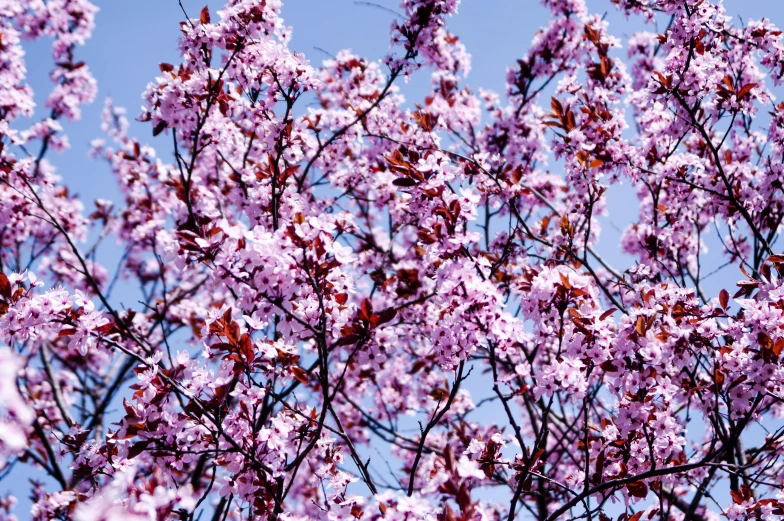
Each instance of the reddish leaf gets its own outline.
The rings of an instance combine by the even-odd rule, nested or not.
[[[603,313],[600,317],[600,321],[602,321],[606,319],[613,314],[613,313],[617,311],[617,308],[611,308]]]
[[[115,323],[113,322],[109,322],[107,323],[102,325],[95,329],[95,332],[102,335],[108,334],[110,332],[115,329]]]
[[[249,365],[255,360],[255,354],[250,336],[248,333],[244,333],[240,338],[239,342],[239,346],[240,352]]]
[[[234,347],[233,345],[225,342],[220,342],[210,346],[211,349],[219,351],[229,351],[233,349]]]
[[[443,513],[440,517],[439,521],[456,521],[457,517],[455,516],[454,512],[447,502],[444,507]]]
[[[598,168],[604,165],[604,163],[602,160],[596,159],[592,159],[589,165],[590,168]]]
[[[454,450],[451,446],[447,444],[444,452],[445,466],[446,470],[451,472],[455,467],[456,462]]]
[[[307,385],[309,380],[307,372],[299,366],[293,366],[292,369],[293,376],[302,384]]]
[[[357,334],[350,334],[343,337],[338,341],[337,346],[346,346],[351,345],[357,342],[362,337]]]
[[[208,6],[205,5],[202,9],[200,13],[200,22],[203,24],[209,24],[211,19],[209,10]]]
[[[163,130],[167,128],[167,123],[164,121],[159,121],[155,126],[153,129],[153,135],[154,137],[159,135]]]
[[[750,92],[753,88],[757,86],[757,83],[752,83],[744,85],[737,93],[737,98],[740,99],[742,98]]]
[[[545,449],[543,448],[539,448],[534,454],[532,461],[532,465],[537,462],[538,462],[540,458],[544,455],[545,451]]]
[[[561,103],[557,98],[553,97],[551,99],[551,109],[552,107],[554,113],[558,115],[564,114],[563,113],[563,107]]]
[[[373,314],[373,310],[372,305],[369,299],[364,299],[360,306],[360,310],[358,314],[359,318],[365,321],[369,321]]]
[[[774,353],[777,358],[780,357],[781,354],[784,349],[784,338],[778,338],[775,342],[772,348],[773,353]]]
[[[729,293],[724,289],[723,288],[720,292],[719,297],[720,303],[723,309],[727,309],[729,302]]]
[[[608,360],[608,361],[603,362],[600,364],[600,368],[605,371],[608,372],[616,372],[618,369],[612,360]]]
[[[479,467],[480,470],[485,473],[485,477],[488,479],[492,478],[495,471],[495,465],[491,463],[482,463]]]
[[[411,187],[415,185],[416,185],[416,183],[413,179],[406,177],[402,177],[396,179],[392,181],[392,184],[397,186],[404,187]]]
[[[640,481],[636,481],[627,485],[627,489],[629,493],[629,495],[635,497],[643,499],[648,496],[648,486],[644,482]]]
[[[380,325],[389,322],[395,318],[397,311],[395,308],[387,308],[379,313],[379,320],[378,324]]]
[[[448,398],[450,394],[448,390],[440,387],[433,389],[433,391],[429,393],[429,397],[430,396],[439,402],[444,401]]]
[[[645,319],[641,314],[637,319],[635,323],[635,328],[638,334],[642,336],[644,336],[646,332],[646,323]]]
[[[715,367],[714,370],[714,383],[715,381],[717,387],[720,388],[724,385],[725,377],[722,371],[717,367]]]
[[[426,364],[425,360],[422,359],[416,360],[409,371],[409,374],[415,374],[423,368]]]
[[[150,442],[149,440],[144,440],[136,443],[131,446],[128,452],[128,459],[132,459],[139,455],[146,449]]]
[[[240,335],[240,330],[239,326],[236,322],[232,321],[226,325],[225,330],[225,334],[231,344],[236,345],[239,339]]]
[[[12,290],[10,282],[6,275],[0,272],[0,294],[4,299],[9,301],[11,300]]]
[[[729,385],[727,390],[731,390],[732,389],[741,383],[747,380],[747,375],[741,375],[740,377],[735,380]]]

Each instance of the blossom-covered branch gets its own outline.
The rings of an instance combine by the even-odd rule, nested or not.
[[[784,75],[783,33],[767,20],[734,24],[720,2],[707,0],[613,0],[607,4],[664,30],[626,37],[580,0],[544,0],[551,17],[508,71],[503,95],[465,85],[471,56],[447,24],[458,12],[458,0],[403,0],[391,26],[389,55],[375,62],[345,51],[317,65],[289,47],[292,29],[283,24],[280,0],[228,0],[219,11],[183,12],[178,63],[163,63],[145,91],[139,120],[148,124],[156,147],[130,135],[125,110],[107,99],[93,157],[108,164],[123,195],[117,200],[83,201],[73,195],[56,171],[54,154],[70,146],[63,129],[96,95],[96,82],[79,55],[93,28],[96,9],[88,0],[0,0],[0,484],[7,485],[23,466],[39,477],[29,482],[32,519],[126,520],[161,519],[428,521],[614,519],[623,521],[784,518],[784,329],[784,257],[778,244],[784,212],[784,105],[773,102]],[[611,186],[623,182],[636,188],[640,205],[619,246],[633,263],[614,267],[599,240]],[[40,114],[26,79],[24,40],[52,40],[51,91]],[[432,78],[427,97],[408,103],[402,81],[415,74]],[[97,264],[96,252],[112,239],[119,246],[118,267]],[[0,519],[12,519],[15,498],[0,497]],[[118,279],[137,289],[131,300],[115,291]]]

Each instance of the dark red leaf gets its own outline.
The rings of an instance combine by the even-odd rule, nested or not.
[[[299,366],[293,366],[292,369],[293,376],[302,384],[307,385],[309,380],[307,372]]]
[[[745,85],[739,90],[737,94],[737,98],[740,99],[747,95],[753,88],[757,86],[757,83],[751,83]]]
[[[155,126],[153,129],[153,135],[154,137],[159,135],[163,130],[167,128],[167,123],[164,121],[159,121]]]
[[[720,292],[719,297],[720,303],[723,309],[727,309],[729,302],[729,293],[724,289],[723,288]]]
[[[404,187],[410,187],[416,185],[416,183],[413,179],[405,177],[401,177],[396,179],[392,181],[392,184],[397,186]]]
[[[144,440],[136,443],[131,446],[128,453],[128,459],[132,459],[139,455],[146,449],[150,442],[149,440]]]
[[[365,321],[369,321],[373,314],[373,309],[372,304],[369,299],[364,299],[361,305],[360,310],[358,314],[359,318]]]
[[[6,300],[10,301],[12,293],[10,281],[6,275],[0,272],[0,295]]]
[[[209,10],[208,6],[204,6],[201,11],[200,14],[200,22],[203,24],[209,24],[211,19]]]
[[[379,313],[379,325],[386,323],[394,319],[397,313],[396,308],[387,308]]]
[[[606,319],[613,314],[613,313],[617,311],[617,308],[611,308],[603,313],[600,317],[600,321],[602,321]]]
[[[630,496],[637,497],[643,499],[648,496],[648,487],[645,483],[641,481],[637,481],[629,484],[626,487],[628,491]]]

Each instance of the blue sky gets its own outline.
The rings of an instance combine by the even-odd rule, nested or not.
[[[119,105],[127,108],[131,118],[138,114],[144,87],[157,76],[159,62],[178,63],[177,40],[183,15],[176,0],[94,0],[100,9],[93,36],[86,46],[77,50],[77,59],[86,61],[98,81],[99,91],[96,102],[84,109],[82,121],[64,124],[72,146],[66,153],[49,156],[72,191],[81,195],[88,210],[95,198],[116,199],[119,193],[107,165],[88,158],[89,142],[100,135],[100,115],[104,100],[108,95]],[[536,0],[464,0],[458,15],[450,20],[450,29],[462,39],[473,56],[473,67],[467,83],[503,93],[506,68],[525,52],[536,29],[547,22],[547,10]],[[294,29],[291,47],[316,63],[345,47],[371,59],[379,59],[387,52],[392,14],[383,8],[397,10],[397,0],[376,0],[377,6],[351,0],[290,0],[284,3],[283,17]],[[605,236],[600,246],[612,262],[622,263],[624,259],[615,252],[620,231],[637,213],[637,201],[629,188],[617,188],[610,192],[609,208],[611,216],[604,222]],[[48,73],[51,66],[50,41],[29,43],[26,47],[29,80],[36,92],[36,99],[41,106],[49,90]],[[784,3],[780,0],[725,0],[729,13],[742,15],[745,20],[766,17],[784,27]],[[614,34],[624,37],[641,28],[639,21],[627,22],[608,0],[588,0],[593,12],[606,13]],[[152,139],[150,125],[132,122],[130,133],[156,145],[163,160],[171,158],[170,140]],[[423,71],[402,89],[412,103],[421,99],[428,84],[428,75]],[[206,0],[182,0],[190,16],[196,16]],[[23,518],[30,502],[21,496],[19,515]],[[0,493],[13,488],[7,481],[0,484]],[[220,8],[221,2],[209,1],[213,13]],[[109,248],[105,260],[111,260],[113,248]],[[16,492],[26,495],[27,486]]]
[[[106,96],[112,97],[117,105],[126,107],[131,118],[138,114],[144,87],[158,75],[158,63],[178,63],[177,41],[180,23],[184,18],[177,0],[93,0],[100,7],[92,40],[77,50],[77,58],[88,63],[98,81],[99,90],[96,102],[85,108],[82,121],[64,125],[73,148],[58,156],[49,156],[71,189],[82,197],[88,210],[96,198],[115,199],[119,194],[106,164],[87,158],[90,140],[100,136],[100,113]],[[371,59],[379,59],[389,50],[389,26],[398,4],[398,0],[376,0],[369,2],[350,0],[284,0],[283,14],[286,24],[294,28],[291,47],[316,63],[344,48]],[[473,57],[468,85],[504,92],[505,69],[526,51],[535,31],[547,22],[548,13],[538,0],[464,0],[458,15],[449,20],[450,29],[462,39]],[[609,218],[602,220],[603,234],[599,249],[620,267],[629,261],[617,252],[617,242],[621,232],[636,215],[636,199],[630,187],[614,187],[609,194]],[[48,72],[51,65],[50,41],[41,41],[27,45],[29,78],[36,92],[36,99],[41,106],[48,91]],[[784,22],[784,4],[779,0],[724,0],[729,12],[745,19],[771,18],[775,22]],[[639,19],[626,20],[608,0],[588,0],[591,11],[606,14],[612,32],[622,38],[642,28]],[[156,144],[160,157],[168,161],[171,155],[170,141],[164,137],[153,140],[149,125],[132,122],[130,132],[141,140]],[[422,71],[402,88],[410,103],[422,100],[429,83],[428,72]],[[206,0],[183,0],[184,7],[192,18],[196,16]],[[212,13],[221,7],[222,1],[209,0]],[[110,252],[105,259],[107,267],[114,265]]]

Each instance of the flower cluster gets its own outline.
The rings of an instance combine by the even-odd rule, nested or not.
[[[280,0],[227,0],[220,10],[203,9],[182,23],[177,64],[162,63],[145,90],[139,120],[167,139],[157,148],[130,134],[125,110],[107,99],[92,156],[108,165],[121,192],[118,200],[81,201],[63,183],[52,155],[69,147],[64,128],[96,94],[96,82],[78,55],[93,29],[96,8],[86,0],[0,0],[0,486],[26,466],[32,507],[19,518],[97,520],[220,519],[270,521],[478,521],[502,519],[651,521],[778,520],[784,516],[784,256],[776,250],[784,217],[784,104],[774,104],[774,89],[784,78],[784,38],[771,20],[748,21],[738,27],[719,0],[615,0],[607,3],[664,30],[624,35],[580,0],[544,0],[551,17],[507,73],[504,94],[467,86],[470,56],[447,24],[458,12],[458,0],[403,0],[390,30],[390,52],[377,63],[345,50],[318,65],[291,48]],[[640,200],[619,244],[629,265],[612,266],[600,231],[613,184],[631,184]],[[44,115],[36,119],[22,41],[50,38],[54,62]],[[406,101],[402,80],[429,70],[430,86],[423,100]],[[117,242],[119,265],[111,270],[96,261],[105,239]],[[14,519],[15,497],[2,496],[0,519]]]

